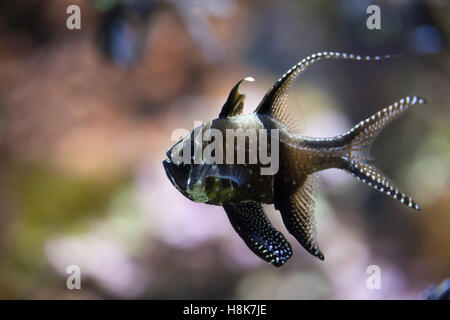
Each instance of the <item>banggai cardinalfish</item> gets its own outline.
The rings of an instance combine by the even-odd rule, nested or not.
[[[238,82],[232,90],[217,119],[211,120],[196,128],[172,147],[163,163],[168,178],[181,193],[192,201],[222,206],[235,230],[256,255],[275,266],[282,266],[292,255],[291,246],[282,233],[275,229],[264,213],[262,204],[273,204],[280,213],[285,227],[308,252],[322,260],[324,256],[318,246],[313,194],[315,186],[316,173],[324,169],[335,168],[345,170],[364,183],[414,209],[420,210],[418,205],[408,196],[402,192],[370,162],[369,148],[384,127],[411,106],[426,103],[423,98],[416,96],[407,96],[362,121],[343,134],[329,138],[313,138],[295,134],[295,113],[286,106],[287,92],[297,77],[310,65],[322,59],[376,60],[387,59],[390,55],[373,57],[334,52],[320,52],[305,58],[285,73],[270,89],[252,114],[243,115],[244,97],[237,89],[243,80],[253,81],[253,78],[246,78]]]

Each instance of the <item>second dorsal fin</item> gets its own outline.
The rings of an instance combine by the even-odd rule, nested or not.
[[[240,84],[244,81],[248,81],[253,82],[255,78],[249,77],[240,80],[233,88],[230,92],[229,96],[222,109],[219,115],[220,118],[224,118],[234,116],[241,114],[243,110],[244,104],[245,95],[239,93],[238,89]]]
[[[337,52],[328,52],[326,51],[313,54],[303,59],[286,72],[273,86],[266,94],[261,102],[258,106],[255,111],[258,114],[266,114],[271,116],[275,119],[282,123],[292,130],[296,125],[295,112],[286,107],[287,95],[288,90],[292,87],[295,79],[310,65],[322,59],[340,59],[366,61],[388,59],[395,56],[391,55],[379,56],[363,56]]]

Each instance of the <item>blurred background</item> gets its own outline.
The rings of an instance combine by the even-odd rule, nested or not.
[[[0,298],[53,299],[223,299],[423,299],[426,288],[450,277],[450,57],[448,49],[450,34],[450,13],[448,1],[366,0],[311,1],[225,0],[21,0],[0,2]],[[429,105],[414,107],[383,131],[372,149],[377,165],[422,206],[419,214],[339,171],[331,170],[321,173],[317,202],[319,240],[326,261],[313,258],[287,233],[277,212],[267,206],[267,214],[293,244],[294,256],[283,268],[274,268],[253,255],[232,228],[222,208],[190,202],[173,187],[165,175],[161,161],[171,144],[172,131],[179,128],[193,129],[195,119],[205,121],[217,117],[230,89],[241,77],[254,76],[257,82],[243,84],[240,91],[247,94],[245,112],[252,112],[274,81],[299,60],[314,52],[327,50],[369,55],[405,53],[401,58],[377,62],[323,61],[310,68],[297,81],[290,93],[289,106],[302,109],[304,134],[321,137],[340,134],[356,123],[406,95],[426,96]],[[381,7],[381,30],[368,30],[366,8],[373,3]],[[67,8],[74,3],[81,8],[81,30],[66,29]],[[78,265],[81,269],[81,290],[67,290],[67,266]],[[368,266],[377,264],[381,271],[381,290],[369,290],[366,285]]]

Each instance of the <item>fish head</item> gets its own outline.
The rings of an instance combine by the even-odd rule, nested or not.
[[[189,199],[198,202],[206,202],[207,200],[204,195],[204,190],[205,172],[208,171],[210,166],[207,166],[201,162],[195,160],[201,159],[201,154],[196,154],[197,150],[202,150],[204,143],[201,138],[205,129],[205,125],[201,125],[193,130],[186,136],[173,145],[166,153],[166,159],[163,160],[163,165],[167,176],[176,189]]]
[[[188,196],[187,191],[189,184],[189,179],[191,174],[192,164],[188,161],[183,161],[184,152],[187,146],[192,143],[190,139],[190,134],[186,137],[185,137],[172,146],[166,153],[166,157],[163,161],[163,165],[167,176],[176,189],[180,191],[183,195]]]

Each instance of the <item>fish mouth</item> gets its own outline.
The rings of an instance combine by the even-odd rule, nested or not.
[[[169,179],[171,174],[172,175],[174,172],[174,164],[168,159],[164,159],[162,162],[167,175],[168,175]]]
[[[170,151],[172,150],[170,150],[166,152],[166,156],[168,158],[163,160],[165,161],[169,161],[171,158],[171,152]]]
[[[170,159],[170,149],[167,153],[166,151],[166,157],[162,162],[167,175],[170,179],[169,175],[171,168],[170,170],[171,165],[173,165]]]
[[[172,161],[168,159],[164,159],[162,162],[163,165],[167,176],[168,178],[171,182],[178,190],[184,194],[185,194],[186,184],[186,179],[187,175],[185,171],[186,168],[179,166],[175,165]]]
[[[162,162],[167,176],[168,178],[172,183],[175,187],[179,187],[178,186],[175,180],[175,174],[176,176],[175,168],[174,164],[168,159],[164,159]]]

